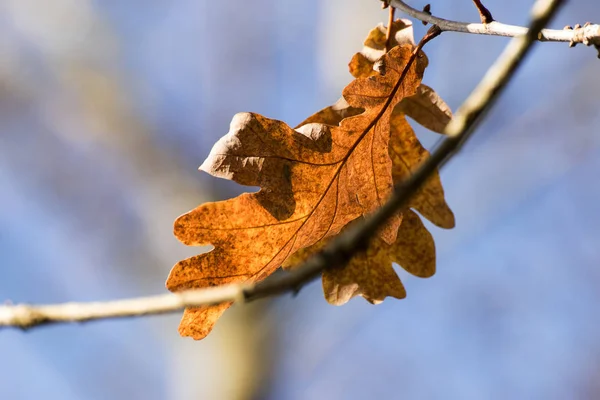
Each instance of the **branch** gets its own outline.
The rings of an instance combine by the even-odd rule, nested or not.
[[[434,171],[443,165],[467,140],[480,120],[509,81],[537,38],[540,31],[555,13],[564,0],[537,0],[532,11],[532,21],[526,35],[514,38],[459,110],[446,129],[447,136],[431,155],[411,177],[397,186],[390,200],[362,224],[339,236],[321,252],[310,258],[294,271],[283,276],[270,278],[258,284],[230,285],[156,296],[103,302],[58,304],[54,305],[0,305],[0,327],[14,327],[25,329],[46,324],[64,322],[81,322],[99,319],[128,317],[173,312],[189,307],[212,305],[227,302],[244,302],[289,292],[296,292],[306,283],[317,278],[327,268],[344,266],[354,255],[368,246],[370,240],[389,218],[398,212]],[[434,25],[415,50],[403,72],[403,76],[425,43],[441,33],[441,29]]]
[[[391,0],[390,5],[407,14],[412,17],[428,23],[438,25],[442,31],[449,31],[476,34],[510,37],[525,35],[529,28],[505,24],[494,21],[486,24],[458,22],[444,19],[436,17],[427,12],[421,11],[411,7],[401,0]],[[537,34],[535,39],[540,41],[559,42],[568,42],[573,44],[582,43],[586,45],[600,46],[600,24],[587,24],[582,27],[575,27],[575,29],[566,28],[562,30],[543,29]]]
[[[119,318],[160,314],[180,311],[187,307],[218,304],[231,301],[243,301],[245,285],[225,285],[218,287],[194,290],[177,293],[102,302],[74,303],[76,302],[50,305],[32,305],[24,304],[0,306],[0,328],[10,326],[25,329],[52,323],[77,322],[83,322],[100,319]]]

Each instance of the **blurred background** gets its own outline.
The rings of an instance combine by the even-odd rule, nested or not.
[[[231,308],[208,338],[200,342],[178,337],[179,315],[45,327],[26,332],[7,330],[0,331],[0,399],[353,399],[376,398],[429,399],[593,399],[600,398],[600,287],[600,184],[600,64],[593,49],[550,43],[538,45],[468,147],[441,173],[447,199],[456,214],[457,227],[447,232],[428,225],[437,243],[438,273],[425,281],[400,272],[409,297],[373,306],[358,297],[343,307],[328,306],[316,281],[297,295]],[[101,300],[164,293],[164,281],[174,262],[204,250],[185,247],[172,237],[173,218],[202,202],[230,197],[247,189],[196,171],[214,142],[226,133],[233,114],[250,110],[294,125],[313,112],[334,102],[350,79],[346,65],[370,29],[388,17],[376,0],[217,1],[197,0],[0,0],[0,301],[40,303]],[[426,47],[431,62],[424,79],[455,109],[473,88],[508,40],[447,32]],[[597,1],[573,0],[562,10],[552,27],[600,20]],[[500,22],[525,24],[532,1],[485,1]],[[438,16],[466,21],[479,21],[471,0],[433,0],[432,11]],[[438,136],[416,128],[425,145],[432,146]],[[416,23],[417,40],[427,29]],[[425,1],[411,1],[413,7],[422,8]]]

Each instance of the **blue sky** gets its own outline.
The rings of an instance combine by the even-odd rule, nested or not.
[[[600,369],[600,326],[594,310],[600,303],[598,261],[600,139],[598,62],[592,49],[544,43],[538,46],[472,141],[441,173],[447,199],[456,214],[457,227],[449,232],[430,226],[437,244],[438,274],[424,281],[401,272],[409,297],[373,306],[358,298],[341,308],[327,305],[316,282],[295,296],[230,310],[207,340],[199,342],[178,338],[176,316],[42,328],[28,332],[0,331],[0,399],[211,398],[323,399],[402,398],[438,399],[525,398],[538,399],[591,398]],[[251,7],[239,1],[58,1],[48,5],[30,0],[12,0],[0,6],[0,46],[6,50],[1,66],[0,123],[0,253],[2,257],[0,298],[20,302],[90,301],[162,293],[169,269],[176,261],[203,250],[183,247],[171,236],[173,218],[202,202],[227,198],[245,189],[196,171],[215,141],[227,132],[232,115],[248,110],[295,124],[307,115],[335,101],[350,78],[345,66],[370,28],[387,16],[366,1],[255,1]],[[424,82],[435,88],[453,108],[459,105],[506,43],[505,39],[445,33],[426,48],[430,62]],[[600,19],[593,1],[568,2],[553,27]],[[525,24],[529,1],[486,2],[498,21]],[[448,18],[478,20],[470,1],[433,4],[434,13]],[[428,147],[438,138],[435,134],[416,129]],[[425,31],[416,23],[417,37]]]

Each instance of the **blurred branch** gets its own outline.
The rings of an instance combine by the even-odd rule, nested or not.
[[[52,323],[81,322],[100,319],[117,318],[169,313],[182,310],[186,307],[217,304],[229,301],[243,300],[243,285],[229,285],[219,287],[153,296],[102,302],[73,303],[67,303],[51,305],[29,305],[25,304],[0,306],[0,328],[11,326],[26,329],[33,327]]]
[[[172,312],[188,307],[217,304],[227,302],[244,302],[289,292],[296,292],[308,282],[315,279],[327,268],[344,266],[353,255],[366,248],[371,238],[406,202],[433,173],[455,154],[470,136],[477,124],[512,77],[537,38],[540,31],[548,22],[563,2],[562,0],[537,0],[532,10],[532,21],[525,35],[514,38],[460,108],[446,130],[447,136],[422,165],[410,178],[396,186],[395,191],[390,200],[362,224],[335,239],[322,251],[310,258],[294,271],[284,276],[270,278],[258,284],[229,285],[150,297],[103,302],[32,306],[28,305],[0,305],[0,327],[17,327],[25,329],[45,324],[64,322],[82,322],[97,319],[139,316]],[[404,75],[425,43],[441,33],[441,29],[434,25],[416,48],[402,74]]]
[[[425,11],[420,11],[408,5],[403,0],[391,0],[390,5],[407,14],[412,17],[428,23],[438,25],[442,31],[449,31],[476,34],[510,37],[514,37],[526,34],[529,28],[518,26],[505,24],[495,21],[490,22],[486,24],[480,23],[468,23],[448,20],[436,17]],[[540,41],[561,42],[568,42],[573,45],[579,43],[588,45],[600,46],[600,24],[594,24],[586,23],[583,27],[576,25],[574,29],[570,27],[566,27],[562,30],[543,29],[537,33],[535,39]]]

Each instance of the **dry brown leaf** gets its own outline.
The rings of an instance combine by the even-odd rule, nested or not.
[[[175,265],[167,281],[167,288],[173,291],[219,285],[235,282],[253,282],[264,278],[281,265],[290,254],[336,234],[352,220],[369,214],[385,202],[393,190],[392,161],[389,154],[390,120],[393,108],[405,97],[413,95],[420,83],[425,65],[425,57],[418,57],[401,80],[401,75],[410,57],[414,46],[404,45],[393,49],[380,60],[386,74],[353,80],[342,92],[350,107],[365,109],[363,113],[342,120],[339,126],[311,123],[294,130],[282,122],[251,113],[237,114],[232,121],[229,133],[217,142],[201,169],[215,176],[233,180],[244,185],[262,187],[258,193],[246,193],[229,200],[204,204],[178,218],[175,222],[174,232],[177,238],[187,245],[214,245],[214,250],[183,261]],[[207,335],[216,321],[228,305],[213,307],[190,308],[185,311],[179,331],[182,335],[200,339]],[[399,215],[379,232],[379,238],[390,245],[395,242],[401,220]]]

